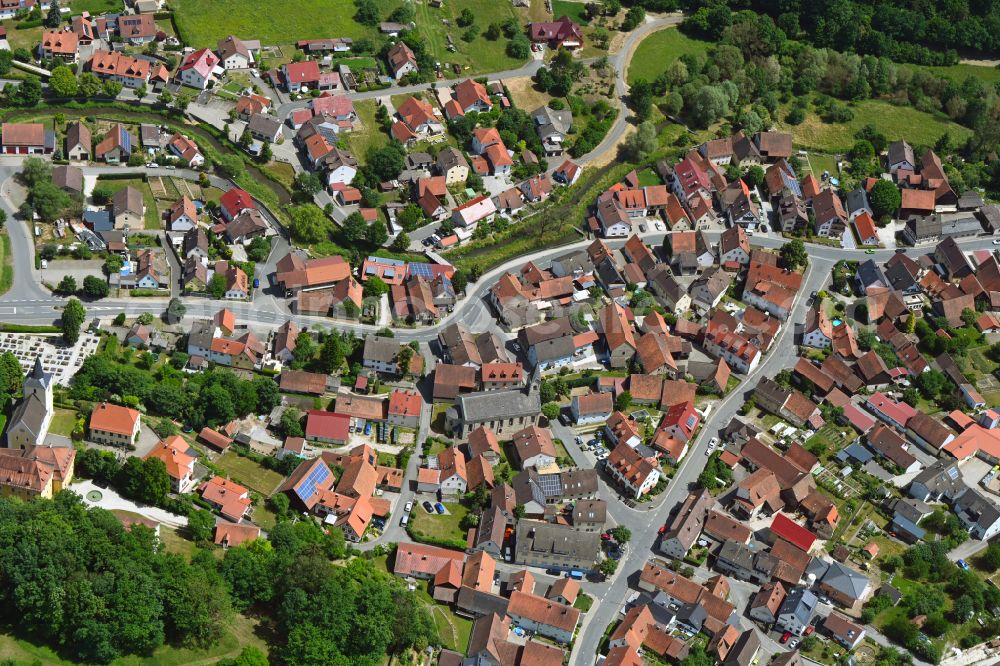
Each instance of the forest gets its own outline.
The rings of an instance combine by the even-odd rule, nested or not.
[[[885,56],[897,61],[933,65],[948,65],[958,63],[960,52],[990,56],[1000,50],[1000,5],[993,0],[945,0],[934,2],[912,2],[905,0],[687,0],[681,4],[701,21],[719,30],[732,23],[734,12],[749,10],[770,16],[776,25],[787,37],[807,41],[817,46],[875,56]]]
[[[22,501],[0,497],[0,598],[4,625],[17,636],[50,645],[67,658],[88,663],[106,663],[127,654],[148,656],[164,644],[205,649],[217,641],[234,611],[251,612],[262,618],[263,629],[278,637],[271,652],[289,666],[372,665],[383,663],[386,654],[425,646],[437,640],[435,624],[417,598],[401,582],[362,558],[333,562],[348,555],[340,532],[327,534],[311,521],[280,522],[270,534],[270,541],[255,541],[228,550],[221,562],[208,548],[197,548],[189,559],[165,551],[153,531],[139,524],[126,530],[114,515],[101,509],[87,509],[78,496],[64,491],[51,500]]]

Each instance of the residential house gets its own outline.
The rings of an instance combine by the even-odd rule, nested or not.
[[[141,428],[139,411],[105,402],[97,405],[91,413],[88,430],[89,434],[89,440],[97,443],[111,446],[128,447],[133,444]]]

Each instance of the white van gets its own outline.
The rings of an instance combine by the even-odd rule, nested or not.
[[[400,526],[401,526],[405,527],[408,523],[409,515],[409,513],[404,513],[400,520]]]

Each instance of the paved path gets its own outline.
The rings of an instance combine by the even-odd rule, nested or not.
[[[122,510],[136,513],[165,525],[176,528],[186,527],[188,521],[187,517],[176,515],[159,508],[138,504],[121,496],[115,491],[109,488],[100,488],[91,481],[87,480],[71,484],[68,489],[82,497],[86,505],[111,510]],[[95,502],[87,498],[87,492],[96,491],[101,493],[101,499]]]

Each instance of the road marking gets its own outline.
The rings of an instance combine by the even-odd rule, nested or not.
[[[12,315],[16,314],[16,307],[0,307],[0,315]]]

